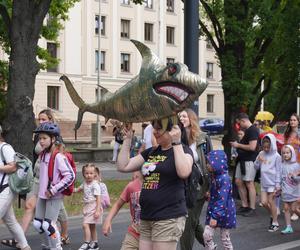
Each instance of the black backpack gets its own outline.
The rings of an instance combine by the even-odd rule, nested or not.
[[[200,191],[201,186],[203,183],[203,176],[201,171],[200,170],[199,166],[195,163],[193,163],[192,168],[191,174],[190,175],[185,181],[185,192],[186,204],[187,208],[193,208],[196,202],[198,194]]]

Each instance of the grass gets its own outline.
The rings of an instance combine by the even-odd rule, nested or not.
[[[64,200],[64,204],[69,216],[82,215],[83,195],[82,193],[75,193],[71,196],[65,196]],[[105,183],[107,186],[111,201],[111,204],[115,204],[114,203],[119,197],[124,188],[128,183],[131,180],[106,180]],[[18,202],[16,199],[14,206],[14,210],[17,218],[20,219],[23,215],[24,211],[23,207],[25,206],[22,204],[21,208],[18,208]],[[81,183],[77,182],[76,181],[75,186],[79,186],[80,184]]]

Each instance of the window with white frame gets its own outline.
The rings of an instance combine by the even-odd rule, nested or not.
[[[213,113],[214,111],[214,95],[210,94],[208,94],[207,97],[207,113]]]
[[[47,50],[48,52],[51,56],[52,57],[56,59],[57,59],[57,45],[56,43],[48,42],[47,43]],[[47,68],[47,72],[58,72],[58,67],[56,66],[52,66],[54,67],[49,67]]]
[[[130,36],[130,20],[121,19],[121,38],[128,38],[129,40]]]
[[[166,31],[167,35],[166,33],[166,40],[168,44],[174,44],[175,42],[175,28],[173,27],[167,26]]]
[[[101,71],[105,71],[105,58],[106,54],[105,51],[101,51],[100,64],[100,69]],[[99,55],[98,50],[95,50],[95,71],[99,70],[98,69],[99,61]]]
[[[153,9],[153,0],[144,0],[144,4],[146,8]]]
[[[207,63],[206,76],[208,79],[213,79],[213,63]]]
[[[167,0],[166,4],[167,4],[166,8],[167,6],[167,11],[170,12],[174,12],[174,0]]]
[[[120,3],[126,5],[130,5],[130,0],[120,0]]]
[[[170,57],[166,58],[166,63],[167,65],[171,64],[175,62],[175,58],[171,58]]]
[[[104,36],[106,31],[105,29],[106,23],[106,18],[105,16],[101,16],[101,21],[99,25],[99,15],[95,15],[95,34],[98,34],[99,32],[99,27],[101,31],[101,35]],[[100,28],[99,26],[100,24]]]
[[[125,53],[121,53],[121,72],[130,72],[130,54]]]
[[[59,99],[60,87],[58,86],[47,86],[47,106],[52,109],[59,110]]]
[[[151,41],[152,43],[153,39],[153,24],[149,23],[145,23],[144,32],[144,40],[147,41]]]

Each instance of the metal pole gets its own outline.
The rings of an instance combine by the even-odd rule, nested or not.
[[[101,58],[100,37],[101,39],[101,1],[99,0],[99,9],[98,14],[99,12],[98,25],[98,60],[97,79],[97,102],[99,102],[101,98],[100,78],[100,74]],[[97,127],[96,132],[96,144],[98,148],[101,147],[101,128],[100,117],[101,116],[97,115]]]
[[[190,71],[199,74],[199,0],[189,0],[184,2],[184,62],[188,67]],[[198,116],[199,113],[199,106],[198,100],[193,103],[192,108]]]
[[[264,111],[264,98],[262,98],[261,102],[261,106],[260,110],[263,111]],[[265,91],[264,90],[264,80],[262,80],[261,87],[261,92]]]

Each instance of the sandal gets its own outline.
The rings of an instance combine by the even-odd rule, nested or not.
[[[62,245],[65,245],[70,244],[70,240],[69,236],[65,236],[67,237],[61,237],[61,241]]]
[[[21,249],[17,246],[18,242],[14,239],[5,239],[1,240],[1,243],[6,246],[7,246],[17,249]]]

